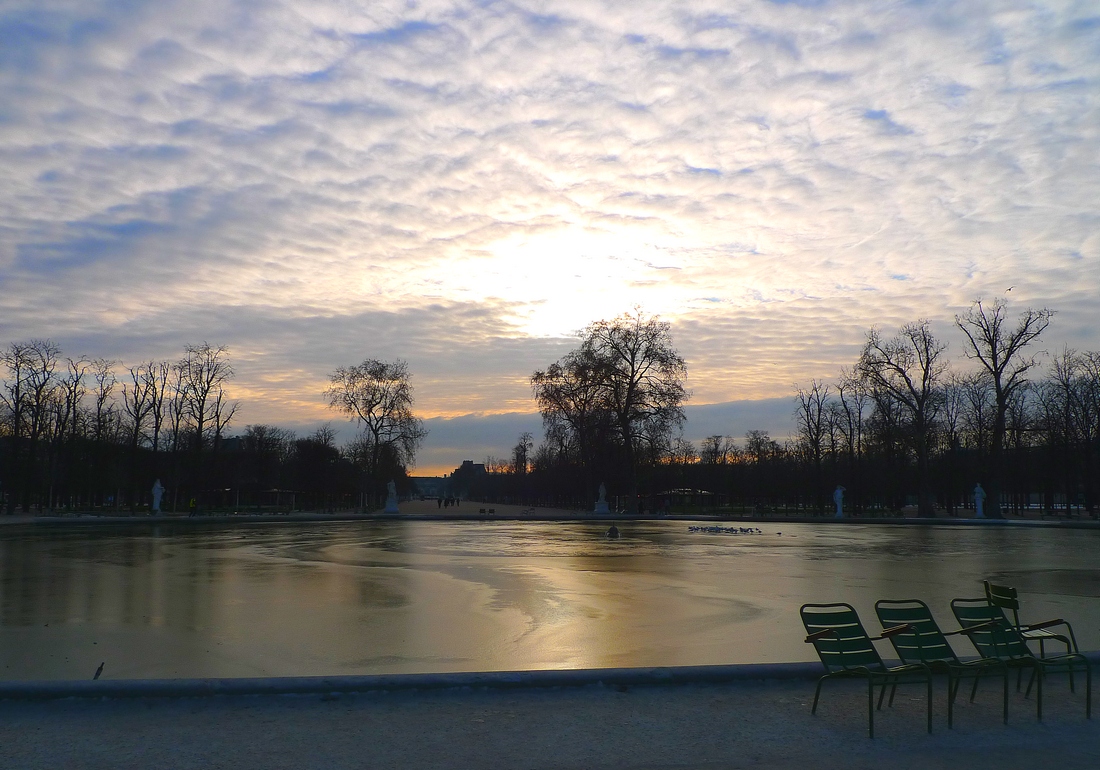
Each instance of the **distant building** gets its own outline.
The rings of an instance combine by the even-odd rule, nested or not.
[[[415,495],[425,498],[438,498],[447,495],[447,484],[449,480],[447,477],[409,477],[415,488]]]
[[[464,499],[469,499],[471,487],[486,476],[486,467],[484,463],[475,463],[471,460],[465,460],[451,475],[448,480],[448,493]]]
[[[463,475],[479,476],[486,474],[486,467],[484,463],[475,463],[471,460],[463,460],[461,466],[455,469],[451,477]]]

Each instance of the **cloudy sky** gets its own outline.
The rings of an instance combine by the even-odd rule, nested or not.
[[[419,409],[433,430],[420,461],[421,474],[507,451],[520,430],[538,426],[527,378],[568,350],[576,329],[638,306],[673,322],[675,342],[688,362],[694,405],[691,418],[689,437],[785,427],[793,385],[831,376],[854,360],[867,329],[927,317],[962,357],[950,320],[976,297],[1009,296],[1015,308],[1046,306],[1059,310],[1047,344],[1100,349],[1100,12],[1094,2],[780,2],[723,0],[488,2],[312,0],[0,0],[0,342],[49,336],[69,352],[124,361],[177,356],[185,343],[206,340],[231,347],[241,424],[267,422],[305,429],[329,418],[321,394],[329,371],[371,357],[409,360]]]

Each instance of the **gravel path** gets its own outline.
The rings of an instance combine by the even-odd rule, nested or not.
[[[1034,701],[1013,693],[1009,726],[1002,725],[995,685],[986,685],[976,704],[960,703],[954,731],[946,728],[943,681],[936,681],[934,735],[925,734],[921,688],[900,690],[895,706],[880,713],[873,742],[866,737],[865,690],[853,681],[828,683],[816,718],[809,713],[813,682],[781,681],[705,685],[401,692],[332,696],[280,696],[132,699],[70,699],[51,701],[0,701],[0,766],[6,770],[113,768],[230,768],[234,770],[294,768],[507,768],[511,770],[635,768],[866,768],[900,770],[934,768],[1033,768],[1045,765],[1062,770],[1100,767],[1100,720],[1085,721],[1083,692],[1071,695],[1063,681],[1049,681],[1043,723],[1035,722]]]

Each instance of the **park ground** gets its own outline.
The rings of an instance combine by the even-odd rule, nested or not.
[[[803,679],[704,684],[500,689],[457,689],[339,694],[196,697],[192,698],[79,698],[0,701],[0,765],[6,770],[172,768],[231,768],[235,770],[402,768],[498,768],[538,770],[811,769],[1024,768],[1094,769],[1100,766],[1100,720],[1085,720],[1083,686],[1071,695],[1064,680],[1048,682],[1043,723],[1035,720],[1034,699],[1012,693],[1009,725],[1001,724],[999,687],[985,683],[974,705],[961,696],[953,731],[946,727],[945,682],[936,681],[934,733],[925,733],[923,687],[900,689],[895,704],[876,715],[876,738],[867,739],[866,688],[859,682],[827,682],[817,716],[809,714],[815,682]]]

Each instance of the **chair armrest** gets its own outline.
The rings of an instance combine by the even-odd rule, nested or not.
[[[835,630],[831,629],[824,629],[808,635],[805,639],[805,643],[812,643],[821,639],[836,636]]]
[[[1051,620],[1043,621],[1036,623],[1024,625],[1020,628],[1025,631],[1038,630],[1060,625],[1070,625],[1063,619],[1053,619]]]
[[[990,620],[979,624],[965,628],[961,628],[957,630],[949,632],[945,632],[944,635],[969,634],[973,632],[982,631],[992,627],[996,627],[1002,623],[998,620]]]
[[[888,639],[898,634],[912,630],[912,625],[907,623],[892,627],[883,630],[880,636],[873,638],[873,640]]]

